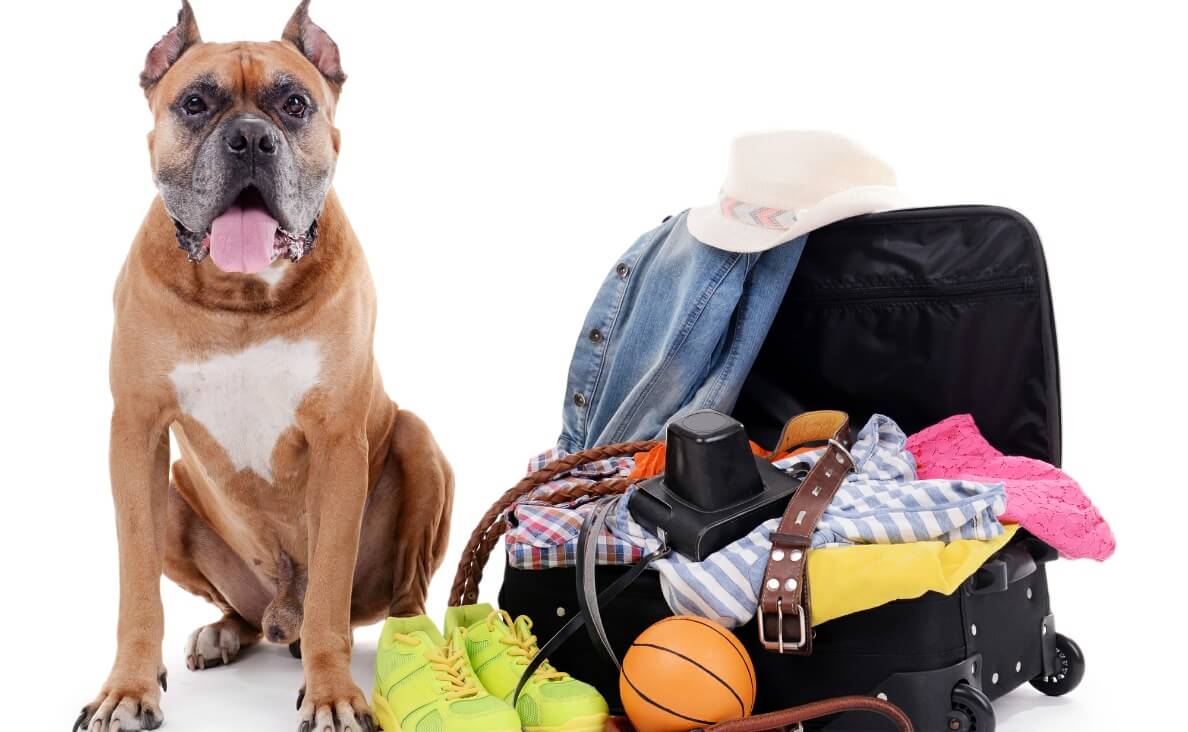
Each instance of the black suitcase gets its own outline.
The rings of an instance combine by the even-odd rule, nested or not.
[[[972,413],[986,438],[1003,452],[1060,463],[1060,398],[1055,330],[1046,267],[1038,236],[1028,220],[1010,210],[979,205],[898,211],[853,218],[813,233],[733,414],[759,444],[774,445],[785,419],[809,409],[841,409],[861,420],[875,411],[893,417],[908,434],[955,414]],[[758,675],[757,713],[847,693],[884,697],[903,708],[922,732],[993,731],[992,700],[1028,681],[1050,696],[1067,693],[1080,682],[1085,662],[1075,643],[1055,633],[1045,569],[1057,552],[1023,531],[950,597],[931,593],[834,620],[817,628],[811,657],[783,656],[761,649],[754,621],[735,631],[752,653]],[[508,568],[499,599],[503,609],[533,617],[540,638],[547,638],[578,610],[573,569],[530,571]],[[640,631],[671,613],[661,596],[658,576],[649,571],[602,612],[613,645],[621,655]],[[561,668],[577,670],[619,708],[618,672],[595,653],[587,636],[578,633],[551,659]],[[876,731],[892,728],[875,716],[852,712],[825,722],[823,729]],[[625,568],[600,567],[599,586],[609,585]]]

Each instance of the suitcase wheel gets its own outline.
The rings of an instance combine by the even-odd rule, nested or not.
[[[1069,693],[1079,685],[1083,679],[1085,671],[1085,658],[1079,646],[1071,639],[1058,633],[1056,639],[1055,674],[1048,676],[1041,675],[1031,680],[1031,685],[1044,694],[1055,697]]]
[[[947,717],[947,728],[953,732],[994,732],[996,725],[994,710],[988,697],[980,690],[966,683],[960,683],[953,690],[951,700],[952,707]]]

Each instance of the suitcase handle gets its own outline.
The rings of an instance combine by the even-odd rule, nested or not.
[[[990,594],[1005,591],[1013,583],[1019,582],[1035,573],[1039,562],[1044,561],[1043,556],[1037,557],[1039,550],[1031,540],[1024,540],[1007,546],[977,570],[975,574],[967,581],[966,590],[969,595]]]

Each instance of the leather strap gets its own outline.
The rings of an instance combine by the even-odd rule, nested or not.
[[[594,648],[605,652],[615,664],[619,663],[607,637],[599,614],[590,615],[589,608],[598,608],[611,602],[636,580],[652,562],[668,555],[671,550],[666,546],[662,546],[642,559],[595,597],[596,589],[593,569],[587,573],[583,570],[587,554],[596,560],[596,541],[612,503],[608,501],[598,507],[584,523],[578,546],[578,592],[580,611],[549,639],[525,668],[513,694],[512,701],[513,707],[527,681],[541,664],[590,620],[598,626],[591,633]],[[588,531],[595,520],[601,521],[598,531]],[[587,552],[586,541],[593,537],[594,549]]]
[[[849,448],[849,417],[842,411],[819,411],[805,413],[789,421],[784,430],[775,454],[810,445],[826,445],[825,453],[804,479],[790,501],[778,527],[771,535],[772,549],[761,586],[757,618],[761,644],[768,650],[797,655],[810,655],[812,651],[811,597],[807,583],[808,554],[814,529],[850,470],[855,467]]]
[[[913,732],[912,722],[902,710],[889,702],[867,696],[846,696],[820,701],[778,711],[717,724],[707,728],[704,732],[773,732],[790,728],[796,732],[803,732],[805,722],[845,712],[864,711],[878,714],[892,721],[900,732]]]
[[[609,641],[602,619],[596,583],[597,543],[605,525],[607,516],[616,501],[605,501],[594,508],[581,527],[577,548],[577,596],[580,616],[586,618],[586,626],[593,648],[621,670],[621,664]]]

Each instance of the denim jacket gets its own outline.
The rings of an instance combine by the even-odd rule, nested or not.
[[[570,364],[559,448],[571,453],[597,445],[661,436],[667,423],[681,414],[706,407],[730,412],[770,327],[804,247],[806,235],[761,253],[736,253],[710,247],[691,236],[686,225],[687,212],[666,220],[662,225],[641,237],[620,259],[604,281],[585,320]]]

